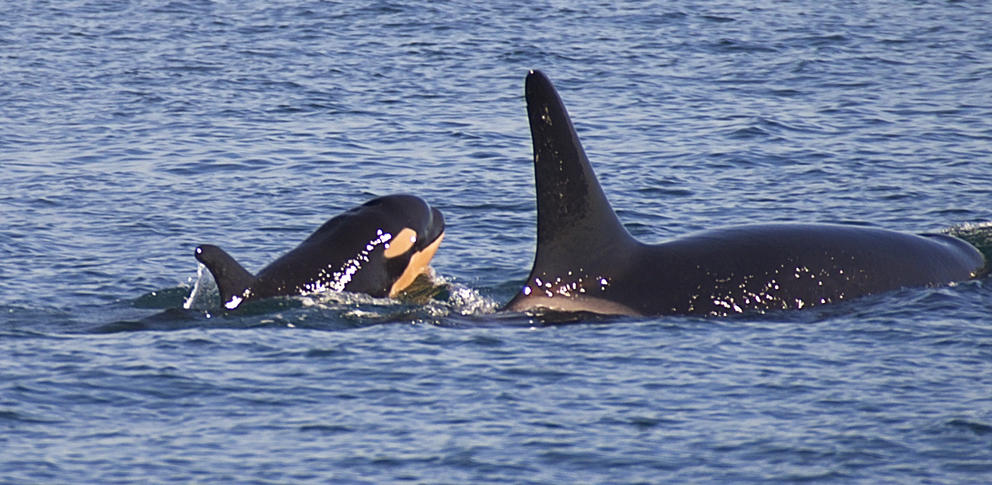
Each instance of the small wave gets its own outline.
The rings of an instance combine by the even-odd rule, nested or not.
[[[948,427],[967,430],[977,435],[987,435],[992,434],[992,424],[972,419],[961,418],[950,419],[946,424]]]
[[[498,302],[483,295],[477,290],[435,273],[432,269],[430,274],[418,277],[411,286],[395,299],[373,297],[363,294],[344,292],[327,292],[301,296],[304,306],[309,307],[315,306],[327,309],[345,309],[345,317],[367,320],[372,319],[395,319],[401,316],[396,314],[396,309],[401,309],[406,318],[425,319],[435,322],[451,315],[468,316],[483,315],[495,313],[500,306]]]
[[[992,221],[988,222],[974,223],[968,223],[953,227],[947,230],[946,233],[964,240],[973,245],[985,256],[987,264],[987,270],[992,269],[992,237]]]
[[[210,276],[203,264],[198,264],[196,279],[192,281],[192,288],[189,294],[183,303],[183,309],[189,310],[193,309],[202,310],[219,307],[219,292],[212,276]]]
[[[437,283],[448,288],[448,297],[444,303],[450,309],[450,313],[453,313],[464,316],[475,315],[483,315],[495,313],[500,308],[500,303],[490,298],[483,295],[477,290],[461,284],[449,278],[439,275],[435,275],[434,278]]]
[[[437,273],[432,269],[429,273],[419,277],[396,298],[377,298],[366,294],[335,291],[327,291],[287,297],[306,308],[335,311],[343,319],[368,323],[415,320],[425,320],[436,323],[448,316],[473,316],[493,314],[499,309],[500,303],[484,295],[477,290]],[[190,279],[189,292],[182,304],[183,310],[197,310],[210,311],[218,308],[219,295],[216,285],[212,277],[203,265],[198,265],[197,275]],[[264,304],[255,310],[271,307]]]

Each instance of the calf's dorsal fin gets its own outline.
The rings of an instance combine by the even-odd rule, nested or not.
[[[213,276],[219,291],[222,304],[225,308],[234,310],[247,296],[255,277],[222,249],[213,245],[200,245],[195,250],[195,258],[207,267]]]

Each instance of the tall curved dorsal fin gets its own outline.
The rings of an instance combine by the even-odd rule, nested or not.
[[[200,245],[195,250],[195,258],[207,267],[212,274],[218,288],[223,306],[232,310],[238,306],[243,299],[247,298],[246,292],[255,280],[255,276],[250,273],[227,253],[219,247],[212,245]]]
[[[551,82],[542,72],[534,70],[527,75],[525,91],[533,146],[538,218],[537,225],[537,249],[532,276],[539,271],[555,271],[575,263],[575,258],[608,250],[634,241],[618,219],[603,191],[590,164],[564,105]]]

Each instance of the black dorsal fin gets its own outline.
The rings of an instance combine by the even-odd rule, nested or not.
[[[558,263],[570,264],[575,262],[569,256],[584,256],[614,249],[633,240],[613,211],[592,169],[565,107],[549,79],[539,71],[531,71],[526,80],[525,90],[533,145],[538,218],[537,227],[537,250],[533,271],[562,269]]]
[[[234,310],[249,295],[245,294],[256,278],[223,250],[215,245],[200,245],[195,250],[195,258],[207,267],[216,282],[223,307]]]

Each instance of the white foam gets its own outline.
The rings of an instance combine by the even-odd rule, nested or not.
[[[214,305],[213,301],[219,294],[215,283],[212,276],[203,264],[198,263],[196,279],[192,283],[192,288],[189,294],[184,301],[183,308],[187,310],[194,309],[209,309]]]

